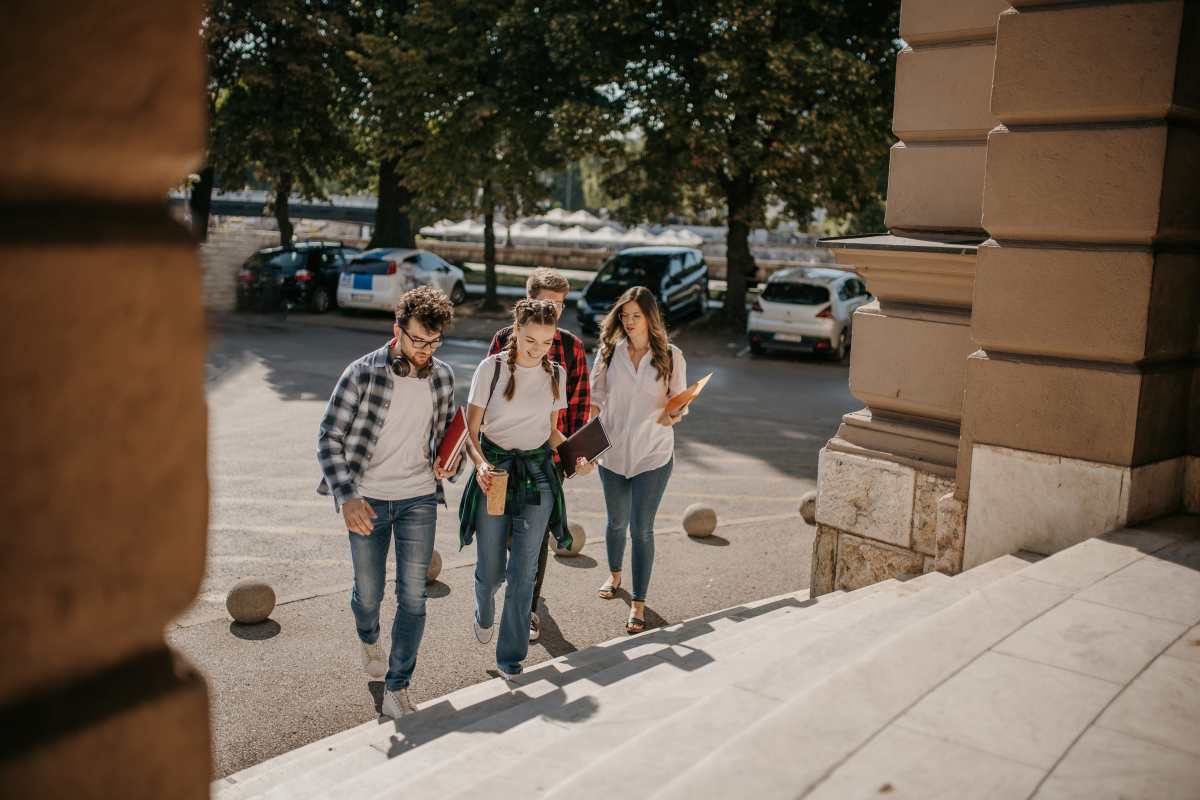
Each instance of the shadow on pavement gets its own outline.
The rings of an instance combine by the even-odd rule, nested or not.
[[[260,641],[272,638],[281,633],[281,626],[271,618],[261,623],[251,624],[244,624],[232,621],[229,626],[229,631],[238,638],[249,641]]]
[[[538,643],[542,645],[549,655],[554,658],[576,652],[578,648],[564,637],[558,623],[551,614],[546,603],[543,599],[539,613],[539,618],[541,622],[541,634]]]
[[[688,537],[693,541],[707,546],[722,547],[729,546],[729,540],[716,534],[712,534],[706,537]]]
[[[556,562],[565,566],[576,569],[590,569],[598,566],[598,562],[594,559],[581,553],[581,554],[566,557],[555,555],[554,558]]]

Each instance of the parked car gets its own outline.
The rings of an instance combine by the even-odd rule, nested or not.
[[[430,285],[442,290],[456,306],[466,300],[465,278],[462,270],[427,250],[392,248],[377,248],[362,253],[348,265],[341,277],[337,292],[339,306],[354,309],[393,310],[401,295],[410,289],[422,285]]]
[[[819,268],[791,268],[778,271],[770,276],[760,296],[753,304],[747,324],[747,333],[751,351],[757,355],[772,349],[825,353],[834,360],[844,360],[851,346],[852,332],[852,316],[855,310],[872,299],[861,279],[852,273],[837,269]]]
[[[709,271],[701,250],[682,247],[631,247],[620,251],[601,266],[593,280],[585,288],[576,308],[582,331],[591,336],[598,335],[600,323],[622,293],[633,286],[645,286],[657,296],[665,322],[669,326],[688,316],[703,315],[707,309]]]
[[[317,313],[324,313],[335,304],[339,279],[346,262],[361,252],[358,248],[347,246],[339,242],[312,240],[303,240],[287,246],[272,247],[259,250],[244,263],[237,277],[236,306],[239,310],[273,310],[283,306],[307,309]]]

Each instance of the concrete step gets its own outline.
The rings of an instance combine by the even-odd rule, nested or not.
[[[806,645],[837,637],[896,604],[898,598],[909,598],[950,579],[934,574],[906,584],[894,583],[836,608],[778,617],[734,636],[708,642],[702,640],[658,652],[648,668],[626,675],[615,673],[605,682],[600,675],[571,687],[569,700],[577,704],[577,714],[549,719],[542,715],[500,721],[495,740],[479,745],[414,777],[409,764],[390,764],[374,772],[381,790],[377,797],[408,796],[450,796],[482,789],[505,796],[523,796],[529,794],[529,772],[522,769],[524,777],[509,773],[511,787],[503,786],[497,773],[516,763],[532,764],[553,762],[570,733],[585,731],[570,752],[585,753],[588,760],[597,756],[602,744],[616,748],[622,740],[613,725],[631,733],[682,712],[705,696],[706,692],[733,679],[741,669],[763,658],[780,658]],[[604,731],[593,738],[586,732]],[[787,644],[781,650],[772,643]]]
[[[822,598],[803,607],[783,607],[729,630],[717,630],[675,643],[654,641],[651,634],[634,637],[618,645],[624,657],[620,663],[538,698],[525,698],[521,684],[513,688],[525,702],[470,726],[461,727],[364,773],[348,771],[328,772],[321,776],[321,785],[329,797],[367,797],[394,790],[414,780],[451,772],[447,762],[462,763],[471,775],[478,771],[478,766],[462,755],[467,751],[485,754],[513,739],[519,725],[547,736],[546,726],[568,722],[592,715],[596,695],[609,686],[637,684],[653,692],[651,687],[666,684],[683,674],[690,675],[710,659],[710,650],[754,636],[762,636],[777,626],[801,624],[806,618],[815,618],[899,585],[893,581],[844,595]]]
[[[973,575],[964,574],[952,579],[934,572],[916,580],[938,581],[920,595],[894,599],[891,605],[876,609],[844,630],[840,636],[812,642],[785,643],[763,642],[726,666],[724,685],[690,686],[706,696],[683,712],[634,734],[619,747],[563,779],[547,795],[552,798],[601,798],[609,794],[647,796],[706,757],[736,732],[751,725],[853,659],[909,626],[943,610],[971,593],[1028,565],[1024,560],[1013,558],[990,563]],[[513,772],[513,784],[500,786],[500,796],[518,796],[519,773]],[[626,766],[652,760],[653,770],[630,770]],[[488,783],[490,792],[498,788],[492,780]],[[782,657],[770,657],[774,647]]]
[[[806,590],[742,604],[647,633],[637,638],[623,637],[531,667],[521,679],[522,694],[514,694],[504,682],[494,678],[421,705],[417,713],[398,722],[383,717],[304,746],[214,782],[213,794],[221,800],[240,800],[260,795],[279,785],[343,759],[344,770],[385,759],[390,750],[423,741],[477,721],[519,703],[528,697],[541,695],[626,659],[625,651],[636,643],[666,646],[700,636],[729,631],[770,612],[801,607],[809,603]],[[821,600],[824,605],[843,601],[840,596]]]
[[[654,797],[692,800],[696,795],[719,796],[732,793],[759,798],[799,798],[820,785],[885,728],[900,746],[913,747],[902,730],[892,730],[893,721],[1015,632],[1098,581],[1179,540],[1165,535],[1122,532],[1072,547],[977,590],[942,611],[911,626],[847,664],[739,734],[727,737],[688,770],[682,771]],[[1012,737],[1030,737],[1030,732],[1013,730]]]

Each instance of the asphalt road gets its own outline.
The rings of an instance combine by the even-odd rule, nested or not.
[[[168,640],[208,676],[218,777],[374,717],[383,684],[363,676],[348,601],[351,573],[346,534],[330,499],[316,495],[315,433],[331,387],[346,364],[385,341],[376,331],[314,326],[303,319],[228,317],[212,330],[206,380],[210,415],[209,471],[212,495],[207,573],[196,603],[168,629]],[[842,414],[859,406],[847,389],[847,367],[802,357],[749,358],[735,342],[712,341],[685,333],[682,340],[692,381],[712,369],[712,383],[677,430],[676,466],[656,523],[657,553],[646,618],[652,627],[750,601],[806,587],[813,530],[797,515],[798,497],[815,485],[818,450],[834,432]],[[621,635],[629,598],[601,601],[594,592],[605,577],[603,498],[594,474],[568,483],[567,497],[572,519],[586,527],[587,543],[581,557],[551,559],[545,586],[545,631],[542,642],[531,646],[527,665]],[[477,645],[470,631],[473,549],[458,550],[456,509],[463,485],[448,484],[449,510],[440,510],[436,546],[445,561],[441,579],[431,587],[426,632],[412,690],[418,703],[485,679],[494,665],[493,648]],[[270,622],[249,628],[231,623],[224,607],[225,592],[236,580],[252,576],[267,579],[275,589],[279,602]],[[482,341],[451,338],[438,355],[455,367],[458,400],[463,403],[473,371],[487,347]],[[707,540],[690,540],[679,527],[686,506],[699,501],[713,506],[720,517],[716,535]],[[392,617],[385,601],[384,631]]]

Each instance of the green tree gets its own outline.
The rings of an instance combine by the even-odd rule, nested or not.
[[[357,167],[351,134],[357,97],[357,77],[347,53],[353,42],[350,0],[212,0],[203,30],[209,53],[212,99],[210,162],[217,172],[217,186],[241,186],[248,174],[272,186],[272,209],[279,226],[281,243],[289,243],[294,235],[288,205],[292,192],[311,198],[326,198],[326,187]]]
[[[627,67],[620,88],[629,113],[627,123],[643,135],[642,146],[606,181],[609,195],[632,197],[625,213],[634,216],[666,215],[687,205],[723,207],[726,213],[728,270],[724,317],[739,325],[744,321],[747,282],[757,274],[747,237],[754,226],[763,222],[767,205],[782,202],[792,218],[807,222],[815,208],[824,207],[837,217],[864,211],[878,199],[876,175],[887,154],[899,3],[878,0],[783,0],[744,2],[737,0],[659,0],[650,4],[629,3],[621,8]]]
[[[592,88],[617,75],[610,65],[607,77],[597,73],[598,59],[587,37],[592,9],[578,11],[579,2],[515,0],[447,0],[436,4],[413,3],[394,15],[390,29],[360,37],[359,64],[371,78],[371,101],[381,129],[387,131],[386,156],[396,159],[395,171],[421,203],[481,214],[484,220],[485,307],[497,307],[495,217],[500,208],[512,219],[547,196],[549,186],[539,177],[560,168],[587,150],[614,124],[612,99]]]

